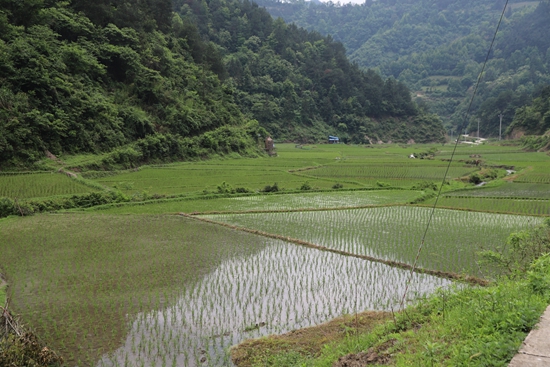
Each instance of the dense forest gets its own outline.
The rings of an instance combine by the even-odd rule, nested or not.
[[[512,123],[508,128],[505,134],[515,138],[525,135],[542,135],[546,133],[550,134],[550,85],[541,90],[540,94],[531,102],[527,105],[517,109]]]
[[[344,47],[329,36],[322,36],[316,32],[309,32],[294,25],[288,25],[281,19],[273,20],[266,10],[247,0],[175,0],[176,9],[185,22],[190,22],[196,26],[201,35],[207,35],[208,40],[217,44],[223,57],[229,83],[236,87],[235,99],[246,115],[257,120],[278,139],[306,142],[324,140],[328,134],[340,135],[343,140],[357,143],[380,140],[407,141],[440,141],[443,137],[440,120],[436,117],[418,109],[411,99],[410,92],[406,86],[393,78],[383,79],[374,70],[363,71],[347,60]]]
[[[363,71],[348,61],[343,46],[329,37],[272,19],[268,12],[247,0],[188,0],[115,0],[58,2],[54,0],[0,0],[0,165],[26,165],[42,157],[46,151],[54,154],[105,153],[104,165],[114,164],[133,165],[154,160],[186,159],[233,152],[254,154],[263,138],[270,133],[277,139],[304,141],[324,140],[327,134],[340,134],[344,140],[363,142],[370,140],[419,141],[440,141],[444,136],[438,117],[426,113],[412,101],[407,87],[393,78],[384,79],[375,71]]]
[[[375,68],[385,77],[393,77],[415,91],[420,104],[425,102],[428,107],[442,117],[447,128],[452,131],[465,124],[464,118],[474,85],[480,72],[505,3],[500,0],[472,0],[450,1],[422,0],[368,0],[359,5],[313,2],[298,0],[281,1],[271,0],[258,0],[273,16],[285,19],[307,29],[330,35],[343,43],[351,60],[364,68]],[[503,123],[505,128],[512,122],[516,109],[526,104],[546,85],[550,84],[550,2],[546,0],[529,2],[510,0],[504,18],[473,106],[467,131],[477,131],[478,119],[482,136],[498,136],[499,126],[498,114],[504,114]]]
[[[223,154],[228,152],[253,153],[257,146],[258,135],[267,135],[255,121],[247,119],[234,101],[232,89],[222,84],[217,73],[222,60],[215,57],[215,46],[196,37],[188,41],[185,27],[180,27],[181,19],[173,17],[172,4],[170,0],[126,1],[93,1],[75,0],[70,3],[43,0],[0,0],[0,166],[28,165],[44,156],[45,150],[55,154],[98,153],[109,152],[102,161],[103,165],[118,164],[129,166],[153,160],[189,159],[215,153]]]

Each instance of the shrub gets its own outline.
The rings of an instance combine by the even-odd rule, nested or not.
[[[312,188],[308,181],[305,182],[301,185],[300,190],[304,191],[311,190]]]
[[[276,183],[274,183],[274,184],[270,186],[271,185],[266,185],[262,191],[263,192],[278,192],[279,190],[278,184]]]

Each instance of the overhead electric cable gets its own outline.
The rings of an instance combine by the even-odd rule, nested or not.
[[[412,267],[408,276],[405,288],[400,304],[400,310],[404,308],[404,304],[414,272],[417,266],[419,257],[423,249],[428,231],[432,222],[437,204],[441,194],[442,189],[454,158],[457,147],[460,141],[460,133],[467,123],[474,99],[476,95],[479,86],[491,52],[506,10],[508,5],[509,0],[506,1],[496,28],[481,71],[480,72],[464,118],[464,122],[458,130],[458,135],[453,148],[450,159],[445,172],[442,182],[440,186],[425,229]]]

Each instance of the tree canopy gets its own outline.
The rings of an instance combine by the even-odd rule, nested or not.
[[[255,145],[259,126],[244,116],[234,101],[233,90],[222,83],[217,75],[222,64],[220,56],[208,52],[214,46],[202,40],[192,26],[183,24],[181,18],[173,15],[170,0],[121,0],[90,2],[77,0],[71,3],[41,0],[0,0],[0,165],[29,164],[42,157],[45,150],[55,154],[72,153],[101,153],[121,149],[113,155],[119,160],[129,160],[135,163],[152,159],[184,159],[214,152],[243,151]]]
[[[184,20],[192,22],[206,39],[217,44],[222,55],[229,82],[237,88],[235,99],[246,115],[257,120],[278,139],[308,141],[326,139],[327,134],[340,134],[345,141],[366,142],[370,139],[406,141],[412,138],[418,141],[440,141],[443,137],[443,131],[436,116],[416,118],[423,114],[412,100],[409,88],[392,77],[385,79],[373,70],[362,71],[357,65],[348,61],[343,45],[330,37],[285,23],[281,18],[274,20],[266,10],[247,0],[175,0],[175,8]],[[429,120],[432,125],[425,135],[419,134],[417,123]]]
[[[532,95],[545,85],[550,84],[550,29],[547,25],[550,18],[550,2],[546,0],[538,2],[510,0],[493,51],[489,56],[489,60],[468,121],[464,119],[474,85],[477,80],[505,2],[498,0],[437,1],[433,0],[388,0],[368,1],[356,5],[335,3],[308,2],[301,0],[257,0],[274,16],[281,17],[307,29],[330,35],[343,43],[351,60],[363,68],[376,68],[384,77],[393,77],[415,91],[418,99],[444,119],[447,128],[455,130],[466,123],[470,131],[477,131],[477,123],[480,119],[482,136],[497,136],[499,128],[498,114],[503,113],[505,128],[511,123],[516,109],[529,101]]]

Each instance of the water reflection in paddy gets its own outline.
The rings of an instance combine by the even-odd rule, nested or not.
[[[262,251],[249,256],[241,256],[224,261],[219,267],[183,293],[176,303],[161,310],[140,314],[131,323],[131,329],[123,346],[110,355],[106,355],[98,362],[98,366],[222,366],[232,365],[227,356],[227,348],[243,340],[318,324],[340,315],[363,310],[388,310],[398,304],[403,293],[408,272],[381,264],[298,246],[280,241],[261,238],[270,245]],[[448,285],[450,281],[423,274],[414,274],[409,298],[414,298],[432,292],[435,288]]]

